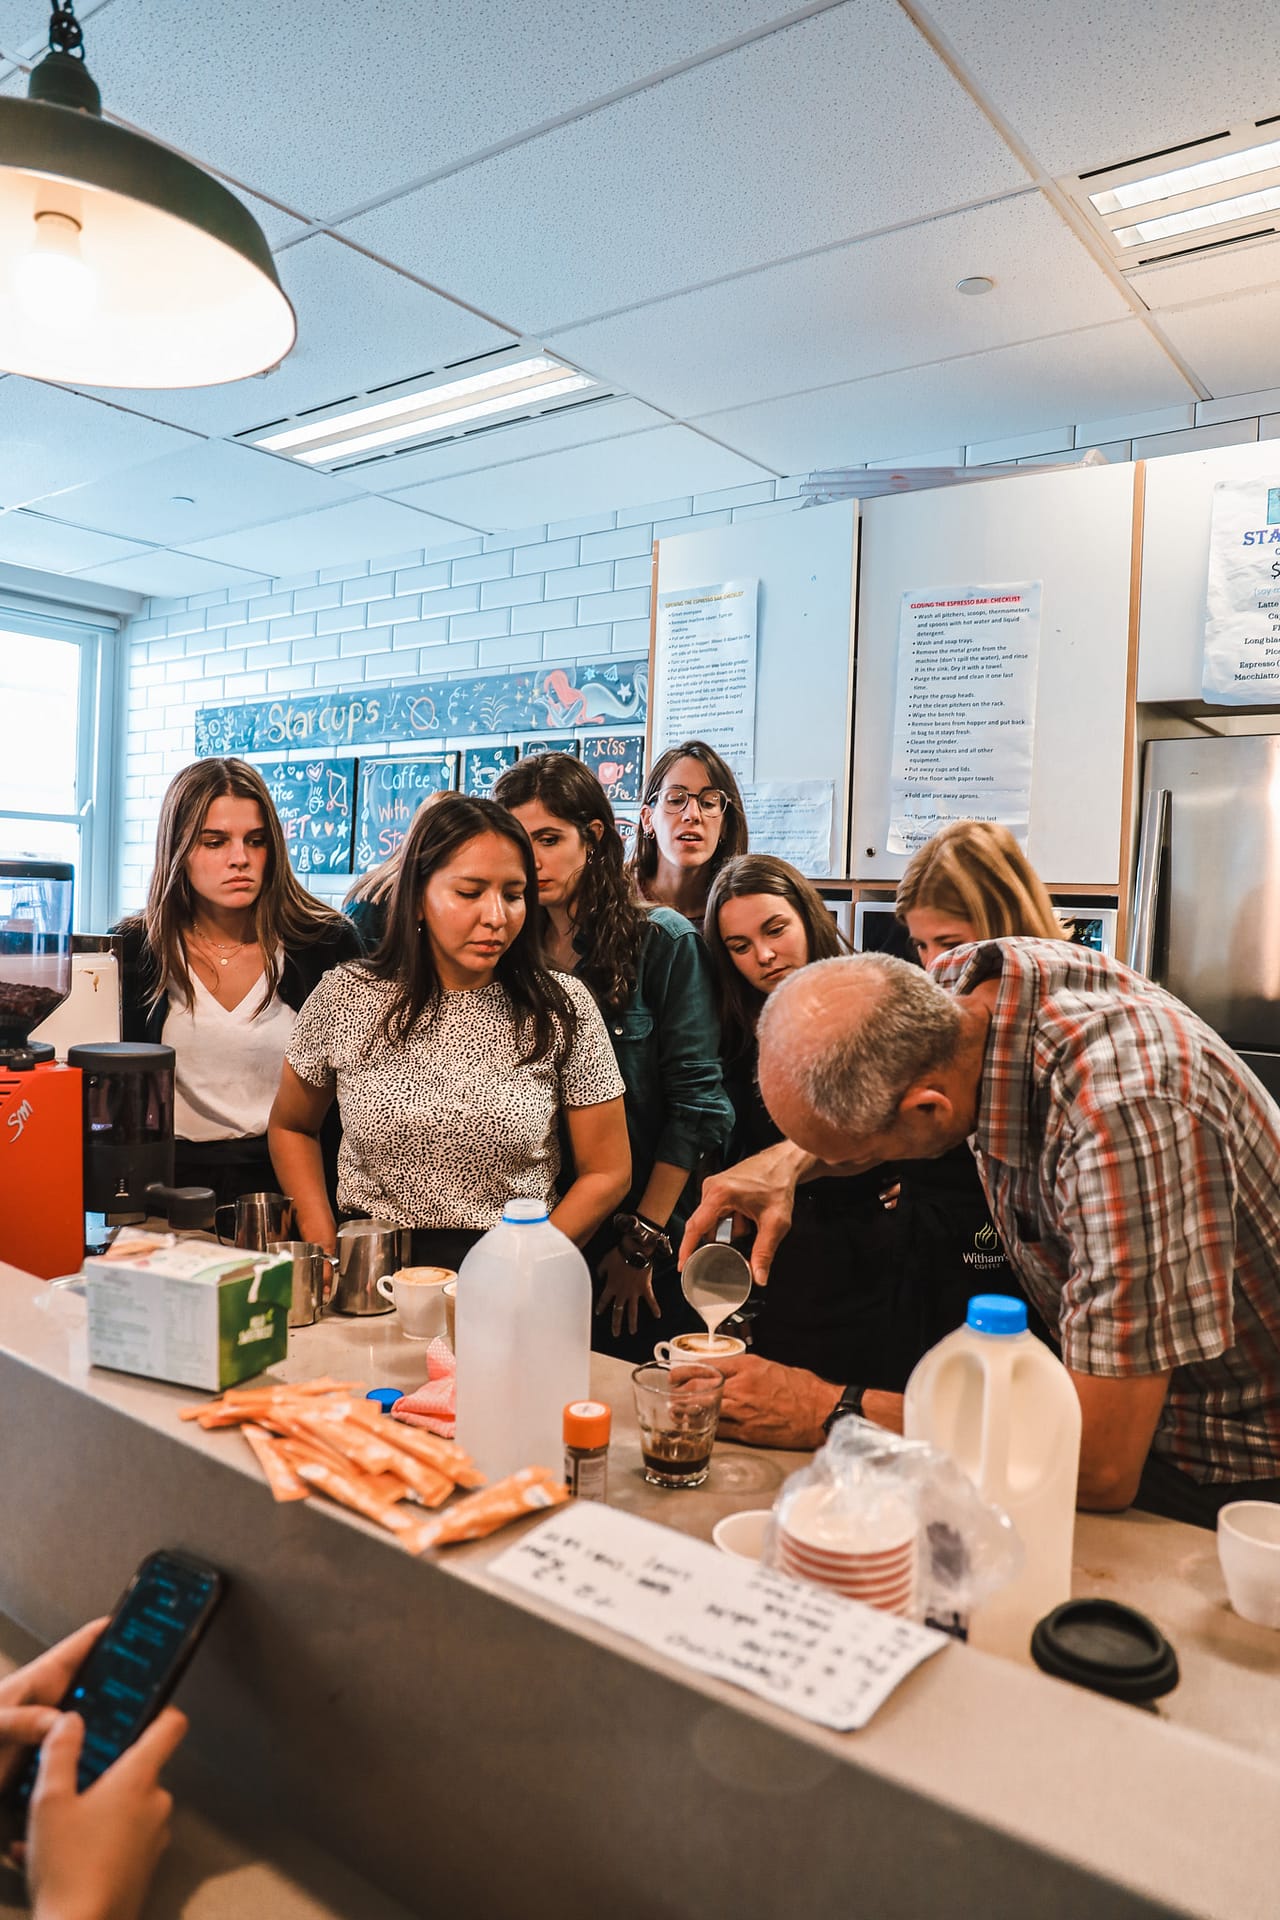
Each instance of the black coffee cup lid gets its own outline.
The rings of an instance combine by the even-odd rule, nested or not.
[[[1042,1671],[1114,1698],[1139,1703],[1162,1697],[1178,1685],[1179,1673],[1176,1652],[1153,1622],[1139,1611],[1107,1599],[1083,1598],[1062,1603],[1036,1625],[1031,1640],[1031,1655]]]

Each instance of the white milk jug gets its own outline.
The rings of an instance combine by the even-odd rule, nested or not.
[[[563,1458],[563,1411],[566,1404],[589,1396],[591,1288],[587,1265],[574,1244],[550,1224],[544,1203],[533,1200],[510,1200],[499,1223],[474,1246],[460,1265],[456,1289],[457,1439],[491,1480],[533,1464],[557,1470]]]
[[[1036,1621],[1070,1596],[1081,1423],[1080,1402],[1069,1374],[1049,1348],[1027,1330],[1026,1306],[1020,1299],[992,1294],[972,1298],[965,1324],[924,1354],[906,1383],[903,1432],[946,1451],[966,1472],[983,1496],[1004,1508],[1013,1522],[1027,1556],[1020,1575],[975,1611],[969,1632],[972,1645],[1028,1661],[1030,1636]]]

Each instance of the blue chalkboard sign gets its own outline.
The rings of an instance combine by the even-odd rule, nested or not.
[[[464,750],[461,789],[465,794],[492,799],[494,786],[501,774],[516,764],[520,751],[518,745],[482,747]]]
[[[353,759],[316,759],[268,763],[259,767],[280,818],[293,867],[300,875],[346,873],[351,867],[357,761]]]
[[[634,804],[641,800],[643,788],[644,734],[638,732],[631,734],[614,734],[582,737],[581,754],[584,763],[596,776],[613,804]]]
[[[359,798],[355,846],[355,870],[363,874],[395,853],[406,837],[418,808],[428,796],[453,788],[456,777],[456,753],[441,753],[404,760],[364,758],[360,763]]]

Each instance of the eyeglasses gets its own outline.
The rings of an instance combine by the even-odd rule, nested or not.
[[[691,798],[695,799],[702,814],[711,817],[719,816],[731,808],[732,803],[728,795],[719,789],[706,788],[695,794],[686,788],[672,785],[661,792],[660,798],[663,806],[670,813],[680,813],[685,810]]]

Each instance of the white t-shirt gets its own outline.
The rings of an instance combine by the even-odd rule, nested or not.
[[[192,969],[194,1000],[189,1010],[170,1000],[161,1039],[175,1050],[175,1136],[190,1142],[264,1136],[297,1013],[275,994],[262,1012],[255,1012],[261,1000],[263,983],[261,974],[234,1009],[224,1008]]]
[[[344,1129],[338,1164],[338,1207],[410,1227],[485,1230],[498,1223],[507,1199],[532,1196],[554,1206],[560,1161],[557,1121],[561,1109],[594,1106],[623,1096],[623,1085],[602,1017],[588,989],[568,976],[556,976],[574,1002],[578,1023],[573,1047],[557,1046],[540,1062],[520,1065],[522,1046],[502,984],[444,994],[433,1016],[424,1017],[406,1042],[392,1046],[380,1033],[380,1020],[395,990],[350,963],[327,972],[300,1010],[286,1058],[302,1080],[315,1087],[335,1087]]]

